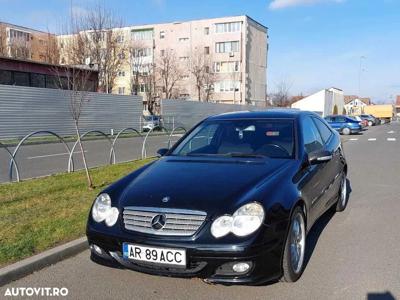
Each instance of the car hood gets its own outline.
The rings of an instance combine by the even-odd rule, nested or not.
[[[257,184],[269,178],[287,166],[295,160],[275,159],[247,159],[225,158],[221,159],[199,158],[190,158],[166,156],[154,163],[130,181],[121,195],[120,206],[136,206],[201,210],[209,213],[226,209],[234,204],[247,192],[256,188]],[[165,197],[170,197],[168,202],[161,201]]]

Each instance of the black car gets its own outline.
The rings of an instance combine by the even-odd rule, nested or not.
[[[91,250],[91,260],[104,265],[121,267],[152,274],[183,277],[199,277],[210,283],[237,284],[257,284],[282,278],[290,282],[296,281],[303,272],[306,247],[306,236],[317,219],[327,210],[332,207],[338,211],[344,210],[347,203],[347,165],[338,133],[331,129],[324,120],[314,113],[291,110],[271,110],[264,112],[246,112],[228,113],[207,118],[192,129],[170,149],[160,149],[161,158],[137,170],[108,187],[97,197],[91,209],[87,225],[87,235]]]

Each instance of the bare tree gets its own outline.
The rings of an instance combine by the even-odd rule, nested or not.
[[[99,89],[104,92],[108,93],[112,92],[113,84],[118,71],[121,67],[123,62],[123,57],[127,51],[124,33],[122,29],[120,29],[123,25],[122,21],[116,17],[112,12],[99,4],[97,4],[87,10],[87,14],[72,16],[68,28],[69,34],[67,37],[68,48],[64,53],[67,57],[65,64],[80,65],[84,65],[89,59],[91,64],[97,65],[99,73]]]
[[[50,33],[48,29],[48,31],[46,35],[46,43],[45,54],[46,52],[45,62],[49,63],[50,64],[59,64],[60,58],[60,53],[59,49],[55,35]]]
[[[88,185],[89,189],[93,189],[93,182],[88,167],[85,153],[80,134],[79,123],[85,103],[90,102],[90,97],[89,90],[93,89],[92,82],[90,79],[92,72],[88,67],[82,67],[78,68],[73,66],[74,67],[54,68],[53,69],[57,76],[56,84],[58,88],[65,91],[65,98],[68,99],[70,114],[73,120],[78,143],[80,148]]]
[[[292,85],[293,84],[291,84],[284,80],[282,80],[276,84],[276,87],[275,92],[270,95],[270,100],[272,104],[272,105],[280,107],[286,107],[290,105],[291,104],[289,91]]]
[[[12,58],[23,59],[28,59],[32,58],[29,56],[31,55],[28,43],[24,38],[14,38],[10,46],[10,53]]]
[[[155,114],[156,107],[157,101],[159,98],[157,91],[156,78],[156,69],[154,65],[155,64],[149,64],[148,67],[148,71],[146,76],[142,76],[142,80],[145,85],[145,92],[146,94],[147,108],[151,115]]]
[[[170,99],[176,94],[176,85],[180,78],[181,74],[181,70],[178,64],[175,53],[170,48],[164,51],[164,52],[156,63],[156,75],[160,79],[162,92],[165,96],[165,98]]]
[[[1,28],[0,29],[0,56],[7,56],[7,50],[6,37],[6,33],[5,29]]]
[[[198,101],[202,100],[208,102],[210,98],[213,91],[213,85],[215,81],[215,75],[212,71],[212,64],[211,60],[210,55],[205,55],[203,51],[194,51],[191,58],[190,63],[189,69],[195,80],[196,90],[197,88]]]

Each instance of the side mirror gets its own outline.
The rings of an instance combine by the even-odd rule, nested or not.
[[[333,157],[331,152],[323,150],[324,151],[316,151],[309,154],[309,162],[311,165],[316,164],[327,162],[331,160],[332,158]]]
[[[160,157],[165,155],[165,154],[170,150],[166,148],[162,148],[158,150],[157,153]]]

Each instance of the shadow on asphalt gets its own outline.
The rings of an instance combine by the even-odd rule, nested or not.
[[[309,262],[317,244],[319,238],[325,228],[335,214],[336,213],[335,209],[335,205],[323,214],[316,222],[311,229],[307,236],[306,246],[305,261],[305,269]],[[350,181],[351,180],[347,179],[347,194],[348,204],[350,200],[350,195],[352,191]]]

